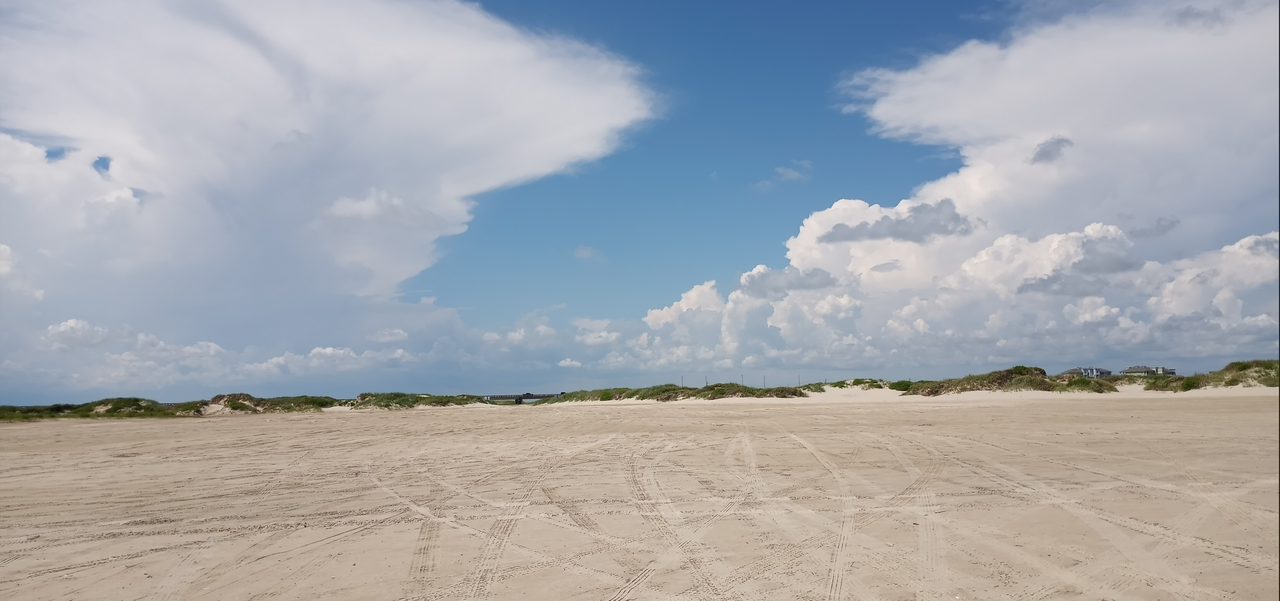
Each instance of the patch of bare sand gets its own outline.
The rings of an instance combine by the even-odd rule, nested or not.
[[[887,391],[836,390],[806,399],[724,399],[715,401],[566,403],[542,406],[264,415],[175,420],[63,420],[0,426],[0,598],[9,599],[822,599],[1274,599],[1277,595],[1277,397],[1275,388],[1107,395],[1034,393],[902,397]]]

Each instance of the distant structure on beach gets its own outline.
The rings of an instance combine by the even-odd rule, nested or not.
[[[1140,375],[1144,376],[1159,375],[1176,375],[1176,370],[1172,368],[1162,367],[1132,366],[1121,371],[1121,375]]]
[[[1113,375],[1111,371],[1103,368],[1093,367],[1076,367],[1064,371],[1061,375],[1074,376],[1080,376],[1091,379],[1110,376]]]

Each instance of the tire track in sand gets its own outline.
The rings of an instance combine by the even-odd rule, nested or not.
[[[431,576],[435,566],[435,556],[440,530],[440,522],[435,520],[424,520],[420,526],[410,567],[410,581],[413,587],[418,592],[425,592],[427,587],[431,580]]]
[[[940,540],[935,515],[937,511],[937,502],[935,496],[930,489],[931,479],[919,488],[913,496],[920,513],[917,531],[918,545],[917,555],[919,568],[917,572],[916,587],[917,598],[929,601],[945,598],[944,586],[949,579],[945,562],[945,543]],[[893,442],[884,437],[877,437],[912,478],[914,482],[923,480],[924,473],[916,467],[915,463]],[[930,451],[930,462],[927,469],[937,474],[943,465],[941,458]]]
[[[541,490],[548,500],[567,515],[572,521],[582,529],[597,533],[603,536],[607,536],[602,527],[575,502],[560,495],[555,487],[542,486]],[[629,573],[634,571],[640,567],[637,561],[624,551],[622,551],[621,545],[607,545],[606,547],[612,558]],[[623,552],[611,553],[615,550]]]
[[[644,469],[640,468],[641,454],[633,454],[626,478],[636,506],[655,528],[668,545],[667,551],[630,578],[610,597],[610,601],[624,601],[636,589],[644,584],[660,569],[667,568],[680,560],[689,567],[697,588],[711,593],[709,599],[743,599],[739,593],[726,586],[712,571],[709,563],[714,562],[715,555],[698,542],[698,538],[714,524],[737,508],[744,501],[742,497],[732,500],[703,522],[686,537],[682,537],[678,531],[679,515],[671,515],[670,500],[666,498],[656,480],[655,469],[663,455],[675,448],[675,443],[670,443],[657,453]]]
[[[195,578],[188,586],[185,598],[190,598],[193,592],[211,584],[222,576],[258,559],[258,553],[269,548],[277,542],[293,534],[294,530],[282,530],[273,533],[260,540],[254,542],[228,560],[220,562],[209,570]]]
[[[781,545],[771,545],[766,556],[733,571],[725,581],[728,586],[737,586],[745,582],[755,580],[779,570],[791,570],[806,560],[820,570],[831,567],[829,561],[819,556],[816,551],[833,540],[836,536],[829,530],[807,538],[800,535],[805,526],[792,517],[800,507],[788,499],[784,500],[769,494],[767,485],[759,473],[758,462],[749,427],[743,426],[738,443],[740,447],[745,470],[739,470],[726,461],[726,469],[735,477],[742,481],[748,492],[748,497],[763,506],[764,510],[757,520],[763,524],[766,520],[787,542]],[[879,598],[858,579],[854,578],[850,583],[856,598],[873,601]],[[855,461],[862,449],[860,445],[852,452]]]
[[[1172,464],[1188,482],[1186,489],[1193,495],[1212,505],[1219,513],[1236,525],[1251,531],[1255,535],[1269,542],[1277,541],[1277,523],[1276,516],[1272,514],[1257,515],[1242,508],[1238,502],[1222,495],[1213,489],[1212,485],[1204,481],[1182,462],[1174,459],[1164,452],[1142,441],[1143,446]]]
[[[531,573],[535,567],[573,573],[595,579],[611,586],[625,584],[624,580],[616,575],[577,563],[578,559],[594,554],[585,552],[568,556],[553,557],[541,552],[516,543],[510,543],[510,547],[522,554],[539,562],[533,566],[522,566],[509,569],[511,575],[516,576]],[[381,490],[407,508],[429,520],[437,521],[459,533],[477,539],[484,539],[488,537],[488,533],[450,517],[439,517],[429,509],[401,496],[372,475],[368,474],[369,479]],[[457,599],[472,589],[472,582],[469,577],[453,584],[435,587],[429,593],[410,596],[400,601],[443,601],[447,599]],[[618,545],[630,544],[640,539],[618,539]],[[494,580],[503,578],[507,571],[499,571]]]
[[[1207,540],[1189,536],[1160,525],[1146,522],[1086,505],[1013,468],[998,462],[974,450],[960,447],[953,441],[947,439],[947,443],[981,461],[981,465],[958,457],[954,454],[941,453],[948,459],[976,473],[1037,500],[1055,505],[1074,516],[1109,543],[1134,567],[1144,572],[1165,591],[1182,598],[1191,599],[1227,599],[1225,591],[1194,586],[1189,583],[1162,558],[1154,555],[1124,531],[1128,530],[1172,542],[1195,542],[1204,551],[1245,567],[1266,568],[1265,558],[1261,563],[1247,550],[1230,548]],[[1088,583],[1091,594],[1101,594],[1099,583]]]
[[[200,568],[196,559],[213,546],[206,540],[198,544],[195,549],[183,554],[182,559],[158,582],[156,587],[148,597],[148,601],[169,601],[179,594],[181,589],[186,589],[198,574]]]
[[[1014,450],[987,442],[959,436],[949,436],[948,438],[989,446],[1011,454],[1055,464],[1140,486],[1190,497],[1209,503],[1222,515],[1236,525],[1250,530],[1267,540],[1273,541],[1277,539],[1277,515],[1265,508],[1251,506],[1212,490],[1213,485],[1203,480],[1183,463],[1145,442],[1138,442],[1164,460],[1162,461],[1098,453],[1094,454],[1113,458],[1144,462],[1174,468],[1187,480],[1190,486],[1183,486],[1097,467],[1081,465],[1073,462]],[[1241,480],[1245,477],[1236,474],[1227,474],[1233,478]],[[1228,473],[1215,470],[1203,470],[1224,475]],[[1044,445],[1053,444],[1027,440]],[[1075,450],[1081,454],[1085,450]]]
[[[841,520],[834,536],[835,546],[831,555],[825,589],[825,598],[829,601],[842,600],[845,596],[845,580],[849,577],[851,558],[849,554],[850,543],[855,532],[878,519],[883,512],[859,512],[855,502],[857,498],[853,493],[843,471],[808,441],[788,431],[774,422],[775,427],[806,449],[830,474],[840,492],[839,499],[842,505]],[[859,598],[874,598],[873,592],[854,576],[850,583]],[[901,498],[909,500],[912,493],[900,493],[891,498],[890,503],[894,504]],[[856,461],[862,451],[862,444],[855,447],[850,461]],[[879,564],[888,569],[882,559],[865,556],[869,563]],[[889,572],[898,571],[891,568]]]
[[[814,549],[825,546],[836,540],[846,524],[844,511],[839,525],[785,498],[772,497],[771,502],[781,503],[779,516],[797,513],[807,513],[824,524],[828,531],[794,542],[774,547],[771,554],[734,570],[724,582],[731,586],[752,580],[778,570],[790,568],[811,555]],[[946,464],[939,460],[930,463],[906,488],[890,497],[872,511],[855,512],[847,523],[851,529],[844,548],[847,554],[852,535],[913,500],[922,488],[927,488],[941,473]],[[899,563],[864,546],[857,558],[862,563],[885,575],[890,575],[903,584],[908,584],[915,579],[912,570],[906,569]],[[878,599],[874,591],[866,586],[851,573],[836,575],[832,573],[833,562],[829,560],[818,562],[829,569],[826,592],[844,596],[846,586],[853,587],[852,593],[860,599]],[[817,448],[773,422],[776,429],[800,443],[812,454]],[[819,451],[814,457],[826,468],[840,470]],[[856,460],[862,452],[861,444],[853,453],[852,460]],[[848,500],[852,495],[844,495]]]
[[[507,547],[510,537],[533,493],[541,488],[543,482],[552,471],[580,452],[605,443],[616,437],[618,433],[613,433],[594,442],[579,446],[547,460],[527,483],[523,489],[496,520],[483,544],[477,565],[469,579],[471,585],[468,594],[468,599],[483,599],[488,597],[497,572],[497,565]]]

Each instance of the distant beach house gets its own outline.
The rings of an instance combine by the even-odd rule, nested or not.
[[[1076,367],[1065,371],[1060,375],[1073,376],[1080,376],[1091,379],[1110,376],[1113,375],[1111,371],[1106,369],[1095,367]]]
[[[1158,375],[1176,375],[1176,370],[1172,368],[1162,367],[1132,366],[1121,371],[1121,375],[1141,375],[1145,376]]]

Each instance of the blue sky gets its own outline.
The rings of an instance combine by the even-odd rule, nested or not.
[[[809,213],[829,207],[834,198],[860,198],[892,207],[915,187],[958,168],[958,157],[947,148],[917,145],[875,137],[863,115],[840,112],[847,100],[837,88],[842,76],[872,67],[909,66],[927,54],[943,51],[972,38],[998,38],[1014,15],[1009,4],[990,2],[860,4],[818,2],[790,7],[769,3],[654,3],[607,5],[583,2],[483,3],[488,11],[526,27],[565,34],[604,47],[641,66],[644,81],[660,95],[658,117],[631,134],[619,152],[569,173],[481,196],[468,235],[444,239],[441,262],[400,286],[409,296],[426,293],[453,307],[467,307],[468,323],[496,327],[535,309],[565,303],[566,311],[601,317],[641,313],[708,279],[731,280],[758,264],[782,265],[781,243]],[[778,166],[803,171],[804,180],[778,181]],[[597,260],[575,259],[574,251],[584,246],[600,253]]]
[[[1276,356],[1278,348],[1277,235],[1277,2],[961,2],[757,4],[727,3],[448,2],[14,2],[0,17],[0,339],[0,403],[71,401],[126,394],[174,401],[233,391],[351,395],[368,390],[465,391],[556,390],[702,379],[788,382],[846,377],[941,377],[1030,362],[1055,371],[1078,365],[1169,364],[1184,371],[1213,369],[1230,359]]]

